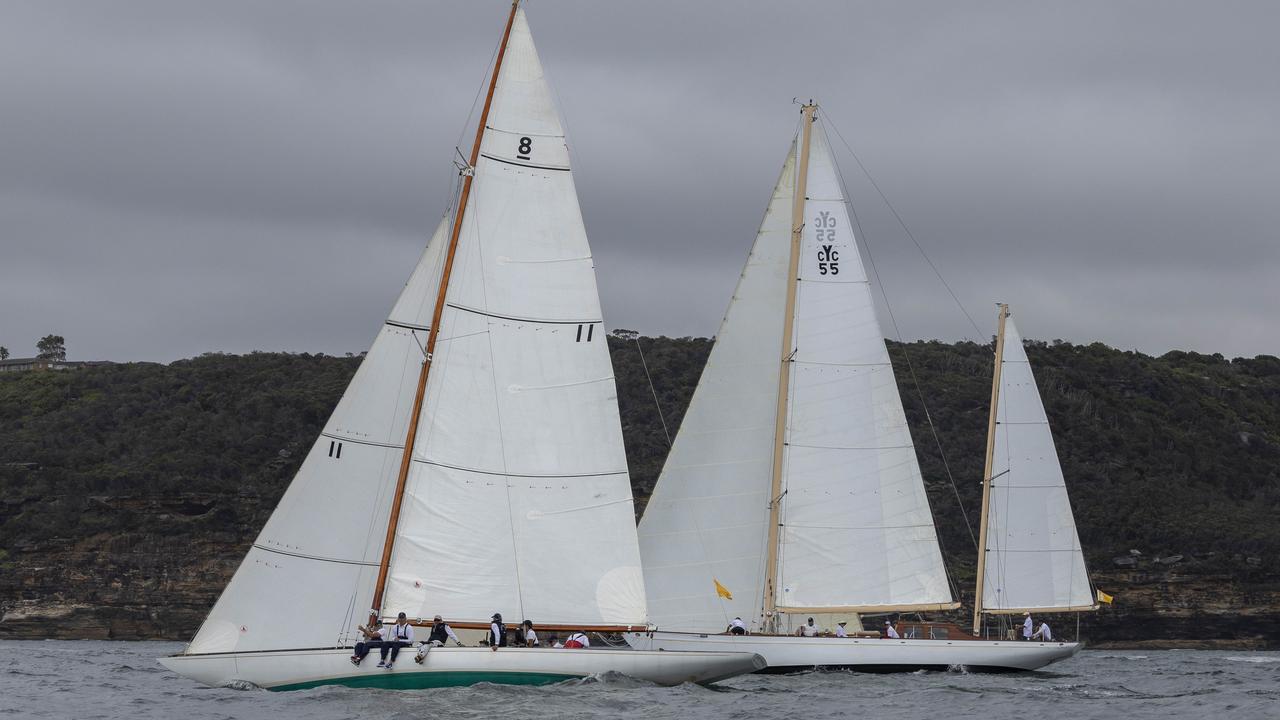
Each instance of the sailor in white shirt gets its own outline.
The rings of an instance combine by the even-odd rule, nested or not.
[[[806,625],[801,626],[797,634],[806,637],[815,637],[819,634],[820,630],[814,623],[814,618],[809,617]]]
[[[746,625],[740,617],[735,617],[730,623],[727,630],[730,634],[739,635],[747,635]]]
[[[523,620],[521,627],[522,636],[525,646],[530,647],[536,647],[540,645],[538,638],[533,628],[533,623],[529,620]]]
[[[1024,640],[1031,640],[1033,633],[1034,623],[1030,611],[1025,614],[1025,619],[1023,625],[1022,634]]]
[[[378,666],[391,670],[399,652],[401,647],[407,647],[412,645],[414,635],[413,626],[408,623],[405,612],[398,613],[397,622],[393,625],[384,628],[383,632],[384,642],[380,648],[381,660]],[[390,660],[387,659],[390,652]]]
[[[589,648],[590,644],[588,636],[581,632],[574,632],[569,635],[564,645],[565,648],[580,648],[582,649]]]
[[[847,638],[848,636],[846,628],[847,621],[840,621],[837,625],[835,632],[835,636],[839,638]]]
[[[886,630],[886,638],[899,639],[900,636],[891,620],[885,620]]]
[[[1047,623],[1048,622],[1041,621],[1038,630],[1032,635],[1033,639],[1037,638],[1045,642],[1053,641],[1052,633]]]

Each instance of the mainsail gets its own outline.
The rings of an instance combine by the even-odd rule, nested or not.
[[[791,337],[785,359],[777,354],[786,318],[794,193],[802,145],[794,143],[702,376],[639,528],[651,619],[662,629],[706,631],[739,616],[761,629],[768,599],[783,613],[952,607],[951,595],[917,461],[828,141],[819,126],[810,149]],[[781,361],[788,375],[780,490],[770,498]],[[778,547],[769,549],[770,502],[778,503]],[[777,579],[774,597],[764,597],[770,569]],[[732,600],[717,592],[716,583],[731,592]]]
[[[392,555],[384,613],[426,617],[438,613],[458,621],[486,622],[493,611],[504,611],[542,623],[644,625],[646,614],[632,499],[613,376],[589,248],[574,185],[564,133],[522,9],[515,18],[496,86],[460,236]]]
[[[473,189],[466,204],[392,550],[383,612],[484,622],[495,610],[547,624],[644,625],[646,610],[631,492],[612,375],[590,252],[574,187],[565,138],[522,8],[515,12],[474,172]],[[279,504],[187,651],[191,654],[346,646],[372,606],[410,418],[453,221],[448,216],[437,230],[364,361]]]
[[[1006,316],[997,396],[995,432],[990,473],[981,611],[991,613],[1008,613],[1028,610],[1069,611],[1096,609],[1065,483],[1045,410],[1020,336],[1011,317]]]

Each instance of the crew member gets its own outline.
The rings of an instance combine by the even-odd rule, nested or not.
[[[802,626],[796,634],[805,637],[816,637],[821,630],[815,625],[813,617],[809,617],[806,625]]]
[[[415,657],[415,662],[421,664],[429,651],[433,648],[443,646],[448,639],[452,639],[458,647],[463,645],[451,627],[445,623],[440,615],[434,615],[433,624],[427,640],[419,649]]]
[[[587,635],[581,632],[575,632],[570,634],[564,645],[565,648],[571,648],[582,649],[589,648],[590,644]]]
[[[527,619],[521,624],[521,635],[525,645],[528,647],[536,647],[540,646],[538,638],[533,628],[533,623]]]
[[[506,629],[502,621],[502,617],[500,613],[494,613],[491,619],[492,621],[489,636],[489,642],[491,650],[495,651],[500,647],[506,647],[508,643]]]
[[[1023,639],[1029,641],[1033,634],[1034,623],[1030,612],[1026,612],[1022,630]]]
[[[364,658],[372,649],[382,646],[385,629],[378,618],[374,618],[367,627],[362,625],[357,628],[366,640],[356,643],[354,653],[350,659],[351,663],[358,666]]]
[[[748,635],[744,621],[739,617],[735,617],[730,623],[726,631],[735,635]]]
[[[885,620],[885,634],[886,638],[895,639],[899,639],[900,636],[894,625],[892,620]]]
[[[400,612],[394,625],[386,628],[385,639],[380,648],[381,660],[377,667],[384,667],[389,670],[393,667],[394,662],[397,658],[400,648],[412,646],[414,634],[413,627],[408,622],[405,612]],[[388,653],[390,653],[390,658],[388,661]]]
[[[847,638],[848,636],[846,628],[847,621],[841,621],[837,623],[837,628],[835,631],[835,636],[839,638]]]
[[[1053,641],[1053,638],[1051,630],[1047,623],[1042,620],[1037,630],[1033,635],[1033,639],[1037,638],[1045,642]]]

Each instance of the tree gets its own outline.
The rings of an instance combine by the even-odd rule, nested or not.
[[[65,339],[61,336],[51,334],[44,337],[37,342],[38,356],[39,359],[61,361],[66,359]]]
[[[6,360],[10,355],[10,351],[5,346],[0,346],[0,360]]]

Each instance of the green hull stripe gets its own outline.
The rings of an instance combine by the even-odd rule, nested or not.
[[[518,685],[538,685],[549,684],[582,677],[583,676],[550,673],[516,672],[455,671],[425,672],[403,671],[385,671],[380,669],[376,672],[369,672],[351,676],[339,677],[282,685],[268,688],[273,691],[288,691],[308,689],[328,685],[338,685],[356,688],[372,688],[409,690],[472,685],[483,682]]]

